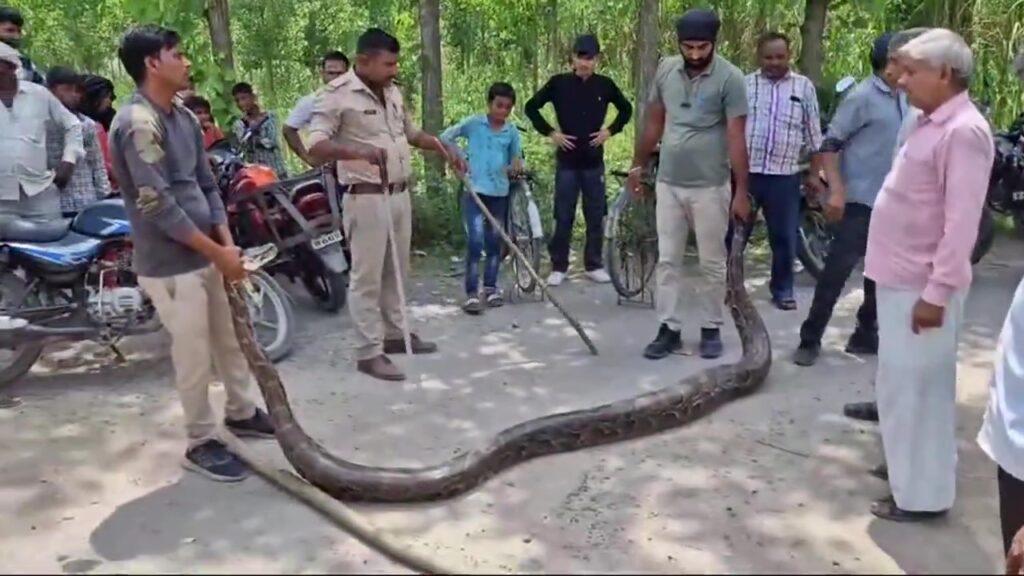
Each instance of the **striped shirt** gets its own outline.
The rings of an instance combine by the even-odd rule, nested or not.
[[[772,81],[759,71],[746,75],[746,89],[749,105],[749,111],[746,127],[746,136],[750,159],[750,172],[759,174],[790,175],[799,173],[801,156],[806,152],[818,152],[822,143],[822,135],[817,97],[813,83],[805,76],[790,71],[783,79]]]

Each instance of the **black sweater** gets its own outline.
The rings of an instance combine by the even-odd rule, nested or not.
[[[525,105],[525,111],[537,131],[546,136],[555,130],[544,118],[540,111],[548,102],[553,103],[557,121],[563,134],[574,137],[575,150],[557,150],[557,159],[559,167],[582,169],[599,167],[603,162],[603,147],[594,148],[590,146],[591,134],[600,131],[603,127],[609,104],[613,104],[617,110],[616,118],[608,128],[613,135],[619,133],[632,117],[632,106],[612,79],[596,74],[585,80],[571,72],[553,76]]]

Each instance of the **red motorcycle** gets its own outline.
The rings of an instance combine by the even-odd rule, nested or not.
[[[342,230],[339,187],[328,169],[316,169],[287,180],[278,180],[273,170],[265,166],[244,163],[237,152],[224,141],[211,146],[207,151],[222,193],[231,230],[237,244],[244,249],[272,245],[277,247],[278,257],[263,268],[272,274],[283,274],[293,281],[300,280],[320,308],[333,313],[345,306],[348,282],[350,257]]]

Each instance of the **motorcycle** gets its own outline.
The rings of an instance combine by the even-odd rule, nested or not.
[[[72,220],[37,222],[22,220],[7,223],[0,234],[0,385],[12,383],[29,371],[39,358],[46,344],[58,342],[93,341],[108,346],[120,357],[117,345],[123,337],[156,332],[162,327],[152,302],[139,285],[132,269],[133,249],[128,220],[122,199],[112,198],[89,205]],[[250,311],[255,321],[259,343],[272,361],[280,360],[290,351],[294,322],[290,305],[283,291],[271,277],[257,270],[250,277],[247,291]],[[267,312],[273,313],[277,323],[267,322]]]
[[[207,151],[223,196],[232,233],[239,246],[253,248],[270,245],[278,247],[278,257],[264,268],[271,274],[283,274],[292,281],[300,280],[320,308],[329,312],[335,312],[345,306],[351,257],[341,229],[340,195],[332,174],[326,169],[315,169],[291,179],[278,180],[272,170],[264,166],[245,164],[236,150],[226,141],[212,145]]]
[[[987,204],[991,211],[1011,217],[1018,235],[1024,235],[1024,136],[1018,133],[1004,132],[994,135],[995,158],[993,164],[987,198]]]

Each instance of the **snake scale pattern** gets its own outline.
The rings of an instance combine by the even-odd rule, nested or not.
[[[727,302],[743,345],[740,361],[711,367],[662,389],[592,408],[551,415],[520,423],[497,434],[486,447],[460,454],[441,464],[419,468],[369,467],[337,458],[305,433],[292,412],[283,383],[274,365],[264,356],[255,339],[240,286],[226,284],[235,331],[277,430],[276,437],[288,461],[302,477],[334,498],[345,501],[404,502],[440,500],[463,494],[505,469],[532,458],[641,437],[687,424],[738,398],[756,391],[768,376],[772,356],[768,330],[745,289],[743,263],[745,230],[737,229],[727,267]]]

